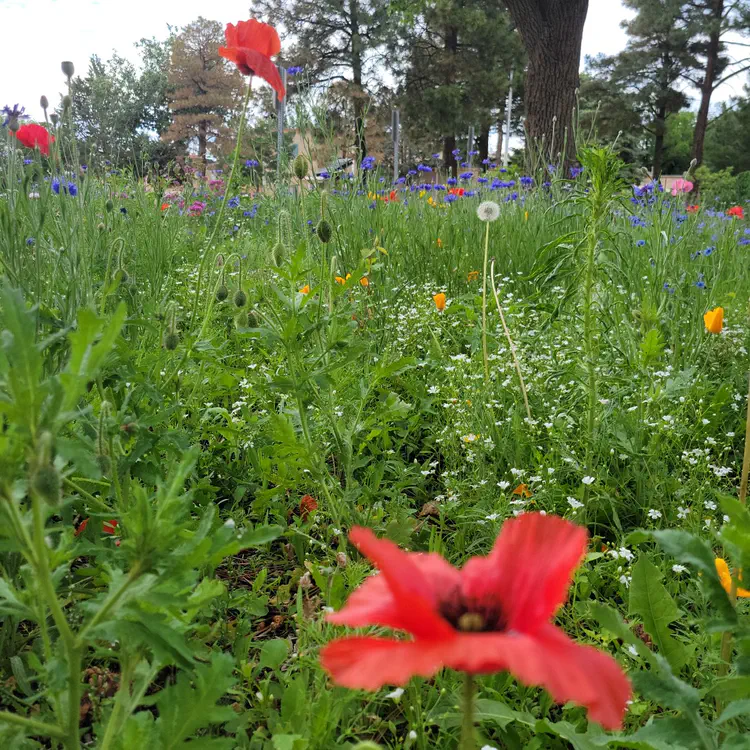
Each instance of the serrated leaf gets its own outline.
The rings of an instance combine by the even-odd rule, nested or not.
[[[678,672],[687,661],[692,651],[673,637],[668,625],[679,619],[682,614],[667,590],[661,582],[662,573],[645,555],[641,555],[633,567],[629,603],[629,615],[638,615],[642,618],[644,628],[651,637],[660,654],[665,657],[674,671]]]
[[[186,671],[179,673],[175,684],[160,692],[156,701],[159,713],[156,725],[160,741],[155,745],[164,750],[186,746],[198,730],[224,723],[236,716],[229,706],[216,706],[218,702],[235,682],[233,675],[234,660],[229,654],[219,653],[214,655],[210,665],[199,664],[192,674]],[[210,744],[203,744],[204,748],[234,747],[234,740],[224,739],[218,744],[212,739]],[[201,746],[194,740],[188,744],[192,748]]]
[[[697,714],[700,701],[700,695],[699,691],[676,677],[672,672],[668,662],[659,655],[655,655],[657,667],[647,671],[634,672],[630,676],[637,691],[647,698],[663,706]]]
[[[706,693],[707,697],[714,697],[723,702],[745,699],[750,697],[750,676],[744,676],[740,677],[730,677],[718,680]]]
[[[618,637],[626,643],[635,648],[639,656],[646,661],[656,663],[655,655],[651,650],[647,648],[643,641],[634,634],[623,620],[619,613],[610,607],[596,602],[589,602],[589,609],[592,615],[599,623],[602,627]]]
[[[5,579],[0,578],[0,614],[14,616],[23,619],[34,619],[34,612],[20,599],[19,595]]]

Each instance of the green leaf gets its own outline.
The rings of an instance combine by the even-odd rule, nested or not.
[[[718,725],[740,716],[750,715],[750,699],[743,699],[731,702],[726,707],[719,718],[715,721]]]
[[[719,611],[728,625],[736,623],[737,615],[719,579],[715,566],[714,555],[709,545],[703,540],[687,532],[675,530],[662,530],[648,533],[657,541],[664,552],[684,563],[692,566],[699,571],[701,585],[707,597]]]
[[[19,594],[4,578],[0,578],[0,614],[14,616],[23,619],[34,619],[34,612],[19,598]]]
[[[303,750],[308,746],[308,742],[301,735],[295,734],[285,734],[283,735],[274,735],[272,741],[274,750]]]
[[[688,661],[691,651],[672,636],[669,625],[679,619],[682,614],[667,590],[661,582],[662,573],[645,555],[641,555],[632,570],[632,580],[630,588],[629,615],[639,615],[643,620],[643,626],[654,642],[660,652],[667,660],[676,673]]]
[[[630,735],[613,740],[612,744],[614,747],[641,748],[645,750],[685,750],[694,747],[697,739],[694,726],[690,720],[685,717],[652,718],[647,724]]]
[[[731,677],[718,680],[706,693],[707,697],[714,697],[723,702],[733,701],[750,697],[750,676],[744,676],[740,677]]]
[[[159,717],[156,723],[160,741],[155,745],[164,750],[186,746],[193,748],[233,748],[235,743],[233,739],[211,740],[209,744],[190,741],[198,730],[202,730],[211,725],[222,724],[236,716],[230,707],[216,705],[234,683],[233,671],[234,661],[230,654],[220,653],[214,655],[210,665],[198,665],[194,673],[180,672],[174,685],[160,692],[156,701]]]
[[[602,628],[607,630],[637,650],[639,656],[646,661],[656,663],[655,658],[655,654],[633,633],[617,611],[605,605],[595,602],[589,602],[589,610],[594,618],[598,621]]]
[[[676,677],[672,672],[668,662],[659,655],[655,655],[657,667],[648,671],[635,672],[630,675],[636,690],[645,697],[663,706],[677,709],[697,715],[700,699],[699,691]]]
[[[289,650],[289,642],[285,639],[276,639],[265,642],[261,648],[260,659],[260,668],[266,667],[274,670],[278,669],[288,656]]]

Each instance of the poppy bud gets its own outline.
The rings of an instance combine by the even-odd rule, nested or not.
[[[320,241],[324,243],[328,243],[331,239],[332,231],[331,225],[324,219],[321,219],[318,224],[316,229],[316,233]]]
[[[259,323],[259,316],[255,310],[249,310],[247,313],[247,323],[250,328],[257,327]]]
[[[63,106],[64,111],[65,111],[69,110],[72,105],[72,100],[70,96],[66,94],[63,98],[62,100]]]
[[[50,116],[51,121],[54,127],[57,125],[59,121],[59,117],[57,113],[52,113]]]
[[[178,345],[179,341],[178,335],[174,332],[169,332],[165,337],[164,342],[164,346],[167,350],[172,351],[176,349]]]
[[[60,503],[62,494],[62,481],[58,471],[53,464],[49,463],[36,469],[31,480],[33,490],[51,506],[56,506]]]
[[[121,267],[117,272],[116,276],[119,278],[119,283],[123,284],[127,283],[129,279],[129,274],[125,269]]]
[[[61,64],[62,71],[69,81],[73,77],[75,70],[73,62],[69,61],[63,61]]]
[[[236,329],[244,329],[250,327],[248,313],[243,310],[238,313],[234,318],[234,324]]]
[[[216,300],[220,302],[225,301],[228,297],[228,290],[225,284],[221,284],[217,289],[215,294]]]
[[[104,231],[106,228],[105,224],[102,222],[100,222],[97,226],[98,230],[100,231]]]
[[[108,198],[105,205],[106,211],[111,213],[113,211],[114,205],[112,200]]]
[[[308,166],[307,161],[304,156],[298,155],[295,159],[293,164],[294,174],[300,181],[306,177],[308,170]]]
[[[275,246],[273,247],[271,255],[272,255],[272,261],[275,266],[279,267],[283,264],[285,253],[285,248],[281,242],[277,242]]]
[[[49,103],[47,97],[43,94],[40,99],[40,105],[45,112],[48,108],[49,107]]]
[[[242,289],[238,289],[234,296],[234,303],[236,307],[240,308],[244,307],[247,301],[247,297]]]

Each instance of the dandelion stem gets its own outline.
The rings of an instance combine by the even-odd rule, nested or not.
[[[493,294],[505,334],[508,341],[516,371],[518,375],[522,394],[528,419],[532,419],[528,400],[527,391],[520,366],[515,345],[507,326],[497,292],[494,274],[494,268],[495,262],[493,258],[491,266],[490,274]]]
[[[485,235],[483,265],[483,280],[482,303],[482,342],[484,369],[484,374],[485,384],[489,381],[488,349],[487,342],[487,278],[489,231],[489,222],[486,222]]]

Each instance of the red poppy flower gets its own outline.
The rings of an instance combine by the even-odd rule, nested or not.
[[[687,205],[685,210],[689,213],[696,213],[699,211],[700,207],[699,205]]]
[[[301,498],[299,508],[301,517],[304,519],[309,515],[309,513],[317,509],[318,505],[314,498],[311,495],[307,494]]]
[[[449,189],[449,193],[453,195],[459,196],[463,196],[465,192],[465,189],[461,187],[456,187]]]
[[[218,51],[221,56],[235,63],[239,71],[244,75],[257,75],[271,85],[281,100],[285,95],[285,89],[277,68],[270,58],[280,52],[281,46],[278,34],[273,27],[253,19],[246,21],[239,21],[237,25],[228,23],[225,30],[226,46],[219,47]]]
[[[113,519],[109,521],[104,521],[102,525],[102,530],[104,534],[115,535],[118,523],[117,519]]]
[[[51,135],[47,129],[40,125],[32,123],[20,127],[15,133],[16,138],[27,148],[38,148],[43,155],[48,156],[50,144],[54,142],[55,138]]]
[[[376,625],[406,631],[413,636],[412,640],[358,636],[334,640],[321,651],[321,663],[337,683],[349,688],[375,690],[386,684],[405,685],[412,676],[430,677],[444,667],[472,673],[490,673],[507,670],[525,684],[544,687],[557,702],[574,701],[588,708],[591,718],[608,728],[619,728],[631,693],[630,684],[614,658],[590,646],[578,645],[550,621],[565,598],[574,572],[586,551],[587,531],[559,517],[528,513],[506,522],[490,555],[471,558],[461,570],[454,568],[439,555],[406,553],[389,540],[378,540],[368,529],[354,528],[350,540],[380,569],[380,574],[367,579],[339,612],[328,616],[329,622],[356,627]]]
[[[744,211],[742,206],[737,205],[730,208],[726,212],[728,216],[733,216],[739,219],[744,219]]]

